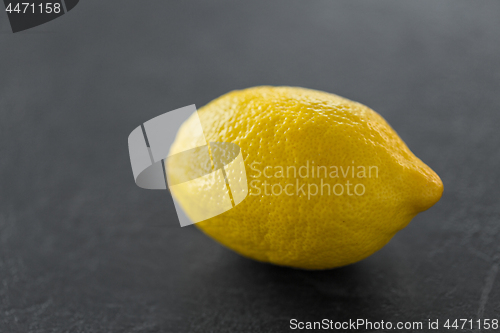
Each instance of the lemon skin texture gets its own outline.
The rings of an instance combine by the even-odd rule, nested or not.
[[[241,148],[249,185],[249,195],[239,204],[222,214],[195,224],[206,234],[225,246],[246,257],[263,262],[303,269],[329,269],[354,263],[367,257],[380,249],[417,214],[430,208],[442,197],[443,185],[438,175],[413,154],[392,128],[379,114],[361,104],[330,93],[295,87],[280,87],[262,86],[227,93],[198,110],[204,133],[194,132],[195,120],[194,115],[182,125],[171,148],[171,153],[180,152],[204,135],[208,142],[233,142]],[[328,176],[321,168],[320,177],[293,175],[292,168],[287,175],[287,167],[308,166],[327,166]],[[189,193],[171,193],[189,216],[195,209]],[[187,161],[184,166],[166,170],[168,175],[174,179],[182,173],[192,172],[193,164]],[[344,191],[342,195],[328,194],[326,184],[332,189],[335,185],[338,194],[342,184]],[[289,184],[289,194],[273,195],[271,185],[277,194]],[[338,167],[338,178],[331,174],[332,166]],[[313,195],[316,186],[324,192]],[[351,196],[347,194],[347,180],[350,184]],[[354,187],[358,183],[357,193],[365,192],[361,195],[354,194]],[[303,191],[297,190],[297,181],[299,187],[304,184]],[[280,165],[284,170],[284,175],[279,173]],[[365,175],[359,172],[365,166]],[[271,184],[265,189],[263,183]],[[200,188],[191,191],[204,191]]]

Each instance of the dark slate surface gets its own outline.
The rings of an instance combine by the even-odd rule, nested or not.
[[[430,318],[500,318],[500,224],[499,187],[500,145],[500,1],[401,1],[294,1],[112,1],[86,0],[65,16],[39,27],[16,35],[10,33],[4,13],[0,18],[0,332],[287,332],[290,318],[305,320],[368,318],[373,321],[426,321]],[[441,176],[446,188],[441,202],[416,218],[381,251],[356,265],[330,271],[308,272],[265,265],[242,258],[212,241],[193,226],[182,228],[167,218],[172,211],[166,192],[140,190],[133,182],[128,156],[127,136],[134,127],[160,113],[194,103],[200,106],[230,90],[263,84],[304,86],[336,93],[371,106],[386,118],[414,152]]]

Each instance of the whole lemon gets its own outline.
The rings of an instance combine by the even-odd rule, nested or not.
[[[303,88],[262,86],[227,93],[197,111],[207,142],[231,142],[240,146],[245,165],[249,194],[242,202],[222,214],[195,224],[204,232],[222,244],[242,255],[259,261],[305,269],[327,269],[346,265],[362,260],[380,249],[417,214],[433,206],[442,197],[443,185],[438,175],[412,153],[398,135],[382,117],[368,107],[333,94]],[[170,151],[182,151],[204,134],[194,129],[197,120],[193,114],[180,128]],[[188,192],[172,193],[189,217],[193,209]],[[187,160],[185,166],[167,169],[167,176],[174,179],[193,167]]]

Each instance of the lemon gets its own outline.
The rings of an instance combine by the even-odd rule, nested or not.
[[[333,94],[303,88],[262,86],[227,93],[198,110],[207,142],[233,142],[241,148],[246,170],[249,194],[242,202],[224,213],[196,224],[205,233],[229,248],[246,257],[264,262],[304,269],[327,269],[346,265],[362,260],[380,249],[417,214],[433,206],[442,197],[443,185],[438,175],[412,153],[386,121],[378,114],[366,106]],[[171,148],[171,152],[182,151],[204,134],[194,130],[196,120],[194,114],[181,127]],[[171,191],[189,217],[194,209],[189,193]],[[167,169],[167,176],[173,179],[190,170],[193,166],[187,160],[185,166]]]

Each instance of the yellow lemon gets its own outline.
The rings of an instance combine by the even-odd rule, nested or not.
[[[380,249],[417,214],[429,208],[439,200],[443,191],[443,185],[438,175],[412,153],[398,135],[382,117],[366,106],[333,94],[303,88],[263,86],[227,93],[198,110],[207,142],[232,142],[240,147],[245,164],[249,193],[242,202],[224,213],[196,224],[205,233],[224,245],[242,255],[259,261],[305,269],[327,269],[346,265],[362,260]],[[201,132],[194,130],[197,119],[195,114],[181,126],[170,152],[182,151],[200,139]],[[171,191],[188,215],[194,213],[189,193]],[[168,177],[174,179],[194,168],[187,160],[185,165],[167,170]]]

